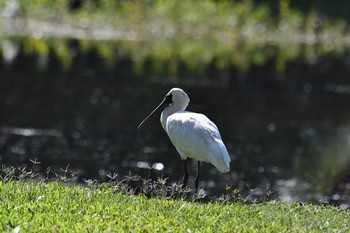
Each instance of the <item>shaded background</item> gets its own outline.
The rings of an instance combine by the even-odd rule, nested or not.
[[[48,167],[55,169],[67,167],[78,172],[79,180],[89,179],[108,180],[107,174],[117,173],[121,178],[132,173],[145,177],[169,177],[169,183],[182,180],[183,172],[181,159],[160,125],[159,114],[153,117],[137,132],[137,126],[160,102],[169,89],[176,86],[184,89],[191,99],[188,110],[204,113],[217,125],[232,158],[231,173],[221,174],[209,164],[204,165],[200,184],[208,195],[218,195],[230,192],[225,187],[230,186],[248,194],[254,188],[253,194],[264,196],[267,191],[274,191],[274,197],[288,201],[309,201],[350,202],[350,79],[349,52],[346,43],[327,50],[323,43],[288,43],[284,44],[268,43],[262,44],[239,40],[221,52],[210,49],[222,47],[222,42],[202,37],[176,40],[161,40],[164,47],[159,47],[158,41],[106,41],[102,40],[92,41],[74,38],[52,38],[13,35],[0,37],[2,56],[0,64],[0,163],[7,166],[32,166],[30,159],[42,162],[35,169],[45,172]],[[280,1],[277,5],[270,1],[254,1],[252,9],[258,9],[263,4],[270,9],[272,16],[279,18],[283,3],[288,3],[288,9],[303,12],[317,11],[322,17],[339,18],[347,23],[348,19],[340,5],[347,6],[346,0],[336,6],[323,1],[313,4],[300,1]],[[84,6],[84,1],[73,1],[65,8],[78,9]],[[187,57],[176,52],[194,50]],[[347,32],[348,26],[345,22],[342,33]],[[171,53],[167,58],[158,54]],[[10,18],[2,16],[3,23]],[[316,23],[313,27],[316,32],[319,27]],[[192,171],[194,177],[195,168],[194,163]],[[200,60],[208,54],[209,58]],[[195,51],[204,51],[201,55]],[[321,16],[315,17],[321,21]]]

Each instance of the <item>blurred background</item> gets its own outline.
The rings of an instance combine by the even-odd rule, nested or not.
[[[231,1],[197,0],[185,1],[167,0],[128,1],[106,0],[1,0],[0,5],[0,162],[3,166],[32,167],[31,159],[41,162],[34,168],[39,172],[68,167],[78,173],[79,182],[85,179],[108,181],[108,175],[115,173],[121,178],[134,174],[149,178],[169,177],[168,184],[181,181],[183,174],[182,161],[160,125],[159,114],[153,117],[138,131],[137,126],[160,102],[169,89],[176,86],[184,89],[191,99],[189,110],[206,114],[218,127],[232,158],[231,171],[222,175],[212,165],[204,164],[200,184],[207,195],[219,195],[237,188],[242,192],[260,197],[272,192],[274,198],[290,201],[301,201],[339,203],[350,202],[350,27],[350,1],[252,0]],[[191,172],[193,177],[196,169],[194,163]]]

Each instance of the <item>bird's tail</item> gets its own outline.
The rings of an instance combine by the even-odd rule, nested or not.
[[[220,151],[220,156],[215,157],[215,161],[211,161],[211,162],[221,173],[225,173],[230,171],[230,165],[231,159],[227,150],[225,146],[221,140],[216,140],[217,142],[217,150]]]

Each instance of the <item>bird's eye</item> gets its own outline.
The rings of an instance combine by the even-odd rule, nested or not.
[[[165,102],[170,103],[172,103],[172,94],[167,94],[165,98]]]

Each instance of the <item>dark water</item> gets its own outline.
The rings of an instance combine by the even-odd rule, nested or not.
[[[342,202],[350,199],[350,68],[343,58],[328,57],[311,66],[300,60],[287,63],[285,74],[274,72],[274,61],[259,67],[253,67],[244,74],[231,67],[220,71],[209,69],[201,75],[187,73],[185,78],[170,76],[152,75],[152,70],[135,76],[131,60],[124,59],[108,70],[97,54],[91,54],[76,58],[71,70],[63,70],[55,57],[49,57],[43,70],[38,57],[21,53],[10,64],[3,60],[0,67],[0,163],[6,165],[31,166],[30,159],[40,161],[37,169],[44,171],[49,167],[56,169],[67,167],[79,173],[80,180],[91,179],[108,180],[107,174],[118,173],[120,177],[131,174],[154,178],[161,176],[169,177],[169,183],[182,180],[182,161],[160,125],[159,114],[153,117],[137,132],[137,126],[146,115],[157,106],[169,89],[176,86],[184,89],[191,98],[189,110],[206,114],[218,127],[232,158],[231,173],[221,175],[212,165],[202,165],[201,185],[209,195],[225,193],[228,185],[246,191],[254,188],[255,195],[264,194],[268,190],[273,191],[275,196],[284,200],[312,201],[317,200]],[[195,172],[195,164],[192,165],[192,177]]]

